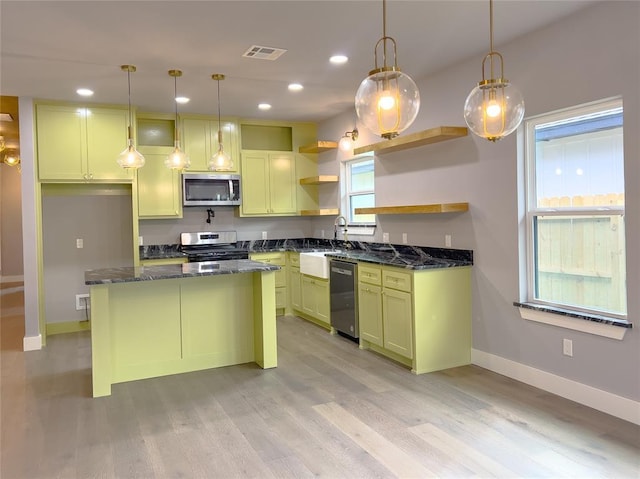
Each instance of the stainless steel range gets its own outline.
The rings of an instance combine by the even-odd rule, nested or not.
[[[219,232],[203,232],[181,233],[181,249],[187,256],[189,262],[218,261],[234,259],[249,259],[248,251],[237,246],[237,236],[235,231],[223,231]]]

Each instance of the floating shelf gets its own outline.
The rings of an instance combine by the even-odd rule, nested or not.
[[[338,143],[333,141],[318,141],[312,144],[299,147],[299,153],[319,153],[333,149],[337,149]]]
[[[446,126],[441,126],[419,132],[373,144],[354,149],[354,155],[370,152],[380,153],[380,154],[403,150],[463,137],[468,135],[468,130],[466,127]]]
[[[329,209],[307,210],[301,210],[300,213],[301,216],[334,216],[339,214],[339,209],[335,208],[337,209]]]
[[[320,176],[301,178],[299,181],[300,185],[317,185],[333,183],[338,183],[338,176],[334,175],[322,175]]]
[[[399,206],[355,208],[355,214],[423,214],[440,213],[463,212],[468,211],[468,203],[462,203],[435,204],[425,205]]]

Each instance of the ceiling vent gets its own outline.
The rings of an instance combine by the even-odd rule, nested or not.
[[[278,58],[288,50],[284,49],[269,47],[253,45],[243,54],[243,57],[259,59],[268,60],[274,61]]]

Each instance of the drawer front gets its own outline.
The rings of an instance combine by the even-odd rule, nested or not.
[[[361,263],[358,263],[358,280],[361,282],[377,285],[381,285],[381,268],[379,267],[366,266]]]
[[[286,252],[275,252],[273,253],[254,253],[250,255],[251,259],[256,261],[283,266],[287,265],[286,264]]]
[[[290,265],[295,267],[299,267],[300,265],[300,254],[296,252],[291,252],[290,251],[289,256]]]
[[[412,292],[412,274],[401,270],[393,269],[383,269],[382,274],[383,287],[408,292]]]

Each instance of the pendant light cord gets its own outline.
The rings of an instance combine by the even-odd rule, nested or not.
[[[217,83],[217,96],[218,116],[218,123],[219,129],[218,127],[219,134],[220,136],[221,128],[221,115],[220,110],[221,112],[220,105],[220,81],[218,78]]]
[[[175,136],[174,141],[179,141],[178,115],[178,104],[176,98],[177,100],[177,76],[178,75],[174,76],[174,96],[175,116],[175,120],[174,124],[175,128]]]
[[[131,105],[131,88],[130,75],[131,71],[130,67],[127,68],[128,88],[128,99],[129,121],[129,126],[128,128],[129,140],[132,140],[132,125],[133,121]]]

